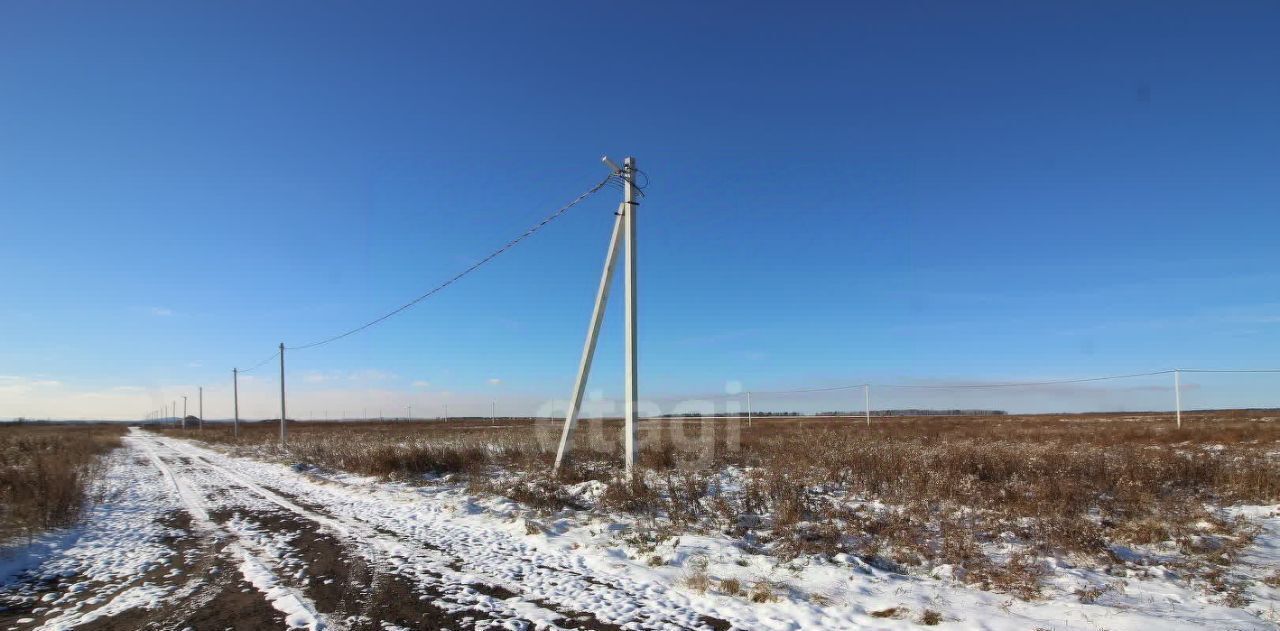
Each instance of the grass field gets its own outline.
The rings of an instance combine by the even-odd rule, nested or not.
[[[747,423],[733,420],[648,421],[641,424],[640,474],[630,481],[621,476],[620,423],[588,420],[580,426],[571,464],[551,475],[559,423],[520,420],[392,423],[291,423],[288,449],[278,448],[278,425],[246,424],[236,440],[225,425],[167,433],[226,445],[239,453],[427,484],[440,479],[464,482],[475,492],[506,496],[542,514],[574,511],[631,516],[641,524],[626,535],[636,554],[653,554],[664,542],[690,532],[730,537],[741,547],[789,561],[846,555],[883,569],[911,574],[942,573],[981,588],[1034,600],[1056,564],[1064,561],[1113,573],[1144,568],[1156,561],[1230,604],[1247,586],[1228,570],[1257,532],[1251,521],[1224,510],[1232,506],[1280,503],[1280,411],[1224,411],[1187,413],[1179,430],[1169,414],[1130,414],[877,418],[868,427],[859,419],[770,418]],[[709,586],[695,571],[685,581],[696,590]],[[1085,588],[1077,595],[1084,603],[1099,595]]]
[[[0,425],[0,544],[16,537],[29,537],[44,530],[72,525],[80,515],[103,469],[98,457],[119,445],[125,428],[118,425],[54,425],[25,423]]]

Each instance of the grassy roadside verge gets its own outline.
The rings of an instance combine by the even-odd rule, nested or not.
[[[73,525],[79,518],[91,495],[94,484],[103,474],[105,468],[100,456],[119,446],[125,427],[112,425],[45,425],[34,423],[0,425],[0,545],[31,538],[44,531]]]

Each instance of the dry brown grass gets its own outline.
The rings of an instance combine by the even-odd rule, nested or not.
[[[125,431],[123,427],[114,425],[47,425],[25,423],[0,425],[0,543],[21,536],[30,537],[46,529],[69,526],[79,518],[88,498],[91,486],[104,472],[99,456],[120,445],[120,437]]]
[[[737,420],[652,421],[641,424],[641,475],[630,481],[620,477],[620,424],[615,421],[585,421],[577,435],[572,463],[553,476],[549,471],[559,430],[558,422],[508,421],[493,429],[486,422],[341,424],[296,423],[287,453],[273,448],[276,426],[250,426],[234,441],[225,427],[185,433],[212,442],[238,442],[244,450],[373,475],[459,474],[478,491],[501,493],[540,510],[582,508],[565,486],[592,479],[608,485],[591,509],[637,515],[666,524],[666,532],[697,531],[726,533],[784,559],[805,555],[847,553],[881,568],[908,573],[950,563],[962,580],[1027,599],[1038,596],[1046,555],[1066,555],[1101,569],[1125,566],[1116,546],[1167,546],[1182,555],[1186,578],[1204,582],[1210,590],[1229,596],[1234,586],[1215,580],[1212,568],[1230,564],[1254,534],[1248,523],[1224,519],[1203,507],[1280,501],[1280,423],[1275,412],[1230,411],[1184,414],[1184,427],[1177,431],[1168,415],[1059,415],[975,417],[913,417],[875,421],[780,418],[758,420],[749,428]],[[998,558],[987,551],[994,542],[1014,543],[1020,552]]]

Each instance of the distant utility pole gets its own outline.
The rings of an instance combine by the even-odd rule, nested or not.
[[[1174,370],[1175,394],[1176,420],[1178,430],[1181,428],[1181,413],[1180,390],[1180,370]]]
[[[751,427],[753,418],[752,404],[751,399],[751,393],[749,390],[746,394],[747,398],[747,403],[748,427]]]
[[[198,402],[199,408],[198,427],[201,431],[203,428],[203,388],[201,385],[198,392],[199,396]]]
[[[621,168],[605,156],[603,163],[624,181],[624,198],[617,213],[591,318],[573,391],[571,396],[554,467],[558,470],[570,448],[572,435],[577,423],[612,279],[613,271],[619,250],[625,242],[624,275],[625,279],[624,330],[625,347],[624,420],[625,469],[629,478],[633,474],[636,457],[636,431],[638,396],[637,265],[636,216],[639,204],[639,191],[635,185],[636,160],[627,156]]]
[[[186,430],[186,425],[185,425],[188,413],[187,410],[187,401],[188,397],[186,395],[182,395],[183,401],[184,402],[183,409],[183,413],[181,421],[181,425],[182,429]]]
[[[869,384],[864,384],[863,388],[864,390],[864,415],[866,426],[870,427],[870,414],[869,391]]]
[[[233,368],[233,412],[234,416],[233,425],[233,436],[238,438],[238,427],[239,423],[238,406],[238,369]]]
[[[280,387],[281,391],[280,402],[281,411],[280,426],[280,442],[281,446],[287,446],[287,440],[286,408],[285,389],[285,347],[282,341],[279,345],[280,369]]]
[[[444,420],[447,421],[449,420],[448,405],[446,404],[448,403],[444,404]]]
[[[171,416],[175,422],[175,427],[178,423],[177,424],[176,411],[176,400],[172,401],[172,414]]]
[[[491,426],[496,425],[496,401],[491,402]]]

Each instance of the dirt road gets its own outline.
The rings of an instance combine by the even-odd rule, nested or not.
[[[186,442],[134,431],[113,461],[113,478],[120,487],[95,510],[79,540],[58,556],[28,570],[21,582],[4,587],[0,628],[165,629],[460,629],[515,628],[621,629],[623,625],[673,629],[728,629],[730,624],[708,617],[665,588],[585,566],[582,558],[540,550],[509,525],[482,526],[463,518],[470,508],[380,486],[317,477],[305,471],[231,458]]]

